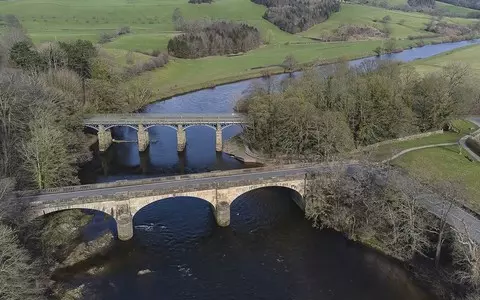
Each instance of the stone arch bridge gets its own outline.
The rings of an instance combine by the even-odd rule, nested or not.
[[[311,172],[325,176],[331,176],[332,171],[338,172],[339,167],[349,170],[354,170],[359,167],[357,163],[344,162],[346,163],[334,163],[291,165],[214,172],[128,181],[56,188],[37,191],[16,192],[15,196],[25,205],[27,214],[31,219],[54,212],[69,209],[89,209],[101,211],[112,216],[117,221],[118,237],[122,240],[129,240],[133,235],[133,216],[142,208],[154,202],[173,197],[186,196],[204,199],[212,205],[216,220],[219,226],[228,226],[230,221],[230,205],[237,198],[243,194],[255,189],[266,187],[284,187],[291,190],[292,199],[304,210],[305,204],[303,197],[306,193],[306,182],[307,174]],[[467,230],[471,237],[480,244],[480,220],[474,215],[460,207],[454,206],[448,211],[447,221],[451,226],[460,230]],[[433,192],[422,186],[409,196],[415,199],[430,212],[439,217],[443,216],[449,206],[447,202]],[[418,186],[418,182],[409,177],[403,177],[401,185]]]
[[[186,129],[193,126],[205,126],[215,130],[216,138],[216,151],[222,151],[222,130],[234,125],[242,125],[246,123],[243,115],[234,113],[214,114],[170,114],[148,113],[138,113],[136,114],[116,114],[94,115],[87,118],[83,122],[85,127],[95,130],[97,133],[99,144],[99,150],[102,152],[106,151],[113,141],[111,131],[112,128],[122,126],[129,127],[137,131],[137,138],[139,151],[143,152],[149,147],[149,136],[148,129],[155,126],[164,126],[175,130],[177,134],[177,149],[180,153],[185,149],[186,141]]]
[[[290,189],[294,200],[300,207],[304,208],[303,197],[305,193],[305,174],[316,167],[301,166],[295,165],[281,168],[276,170],[272,168],[260,168],[213,172],[198,174],[175,176],[151,179],[138,180],[47,189],[41,191],[17,192],[17,197],[28,203],[28,217],[32,219],[46,214],[69,209],[89,209],[103,212],[113,217],[117,221],[118,237],[122,240],[129,240],[133,235],[133,216],[144,207],[154,202],[169,198],[186,196],[203,199],[211,204],[218,226],[228,226],[230,222],[230,206],[233,201],[243,194],[255,189],[266,187],[284,187]]]

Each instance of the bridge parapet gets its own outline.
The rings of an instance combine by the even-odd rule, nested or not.
[[[355,160],[349,160],[351,161],[337,162],[313,163],[303,163],[283,165],[281,167],[277,166],[270,166],[222,171],[214,171],[202,173],[149,178],[134,180],[121,180],[113,182],[90,184],[63,187],[49,188],[40,190],[18,191],[16,193],[17,197],[21,198],[25,198],[30,196],[83,191],[119,187],[123,187],[152,184],[173,181],[191,179],[211,178],[220,177],[251,174],[258,173],[267,173],[273,171],[279,171],[283,170],[287,171],[292,170],[299,169],[302,174],[309,170],[314,170],[318,168],[338,167],[344,165],[354,165],[359,163]]]

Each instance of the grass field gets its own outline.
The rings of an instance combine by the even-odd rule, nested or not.
[[[464,153],[459,153],[459,146],[448,146],[443,147],[420,150],[408,153],[394,161],[393,164],[406,169],[409,173],[423,182],[435,184],[443,180],[454,182],[459,184],[464,187],[467,195],[467,206],[480,214],[480,163],[472,162],[466,158]]]
[[[163,97],[200,88],[261,75],[262,70],[257,68],[280,64],[288,54],[293,54],[298,61],[302,63],[317,61],[327,62],[342,58],[349,59],[373,55],[373,49],[383,44],[380,40],[328,43],[313,41],[309,37],[316,37],[324,31],[331,31],[343,23],[358,24],[368,24],[387,15],[392,17],[392,36],[399,39],[396,46],[404,48],[414,45],[414,41],[406,40],[407,35],[428,35],[423,29],[431,16],[418,13],[407,13],[353,4],[342,4],[341,12],[333,14],[329,20],[297,35],[286,33],[262,18],[266,8],[253,3],[249,0],[217,0],[212,4],[193,5],[186,0],[46,0],[14,0],[12,1],[0,1],[0,13],[5,14],[14,14],[20,19],[35,43],[53,40],[62,40],[87,39],[98,42],[100,33],[113,31],[123,26],[130,26],[133,33],[122,36],[102,46],[116,55],[117,59],[126,52],[120,50],[135,50],[150,51],[156,49],[165,50],[169,39],[180,32],[174,31],[171,16],[175,8],[179,7],[187,20],[206,18],[246,22],[258,28],[265,37],[268,31],[272,36],[270,44],[236,57],[217,56],[193,60],[175,59],[164,68],[149,73],[137,79],[150,82],[158,97]],[[465,23],[473,21],[457,18],[445,18],[448,22]],[[271,68],[271,72],[280,72],[281,68]],[[405,19],[404,25],[396,24]]]
[[[459,132],[458,133],[452,132],[446,132],[416,139],[404,141],[396,141],[376,146],[375,145],[367,147],[362,151],[353,154],[351,158],[357,159],[360,158],[375,162],[380,162],[390,158],[401,151],[406,149],[423,146],[436,144],[453,143],[457,142],[462,137],[475,131],[479,127],[471,122],[464,120],[456,120],[451,123]]]
[[[463,63],[469,66],[474,74],[480,76],[480,45],[473,45],[468,47],[458,49],[448,52],[431,57],[426,59],[416,61],[412,63],[416,68],[419,72],[423,73],[434,72],[441,70],[445,66],[452,63]]]
[[[459,6],[452,5],[447,3],[436,1],[436,7],[444,10],[449,12],[467,15],[467,14],[472,12],[476,12],[477,10]],[[386,2],[391,5],[403,5],[407,4],[408,0],[387,0]]]

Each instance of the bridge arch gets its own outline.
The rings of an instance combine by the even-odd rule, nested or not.
[[[203,232],[210,231],[212,227],[216,226],[214,215],[215,207],[208,201],[199,197],[183,196],[172,196],[174,197],[160,198],[144,206],[133,215],[133,224],[135,237],[139,233],[139,238],[142,239],[146,236],[164,236],[160,239],[162,243],[165,238],[169,239],[201,237]]]
[[[166,124],[154,124],[146,126],[145,125],[144,129],[147,130],[154,127],[165,127],[175,130],[173,131],[177,131],[179,129],[175,126]]]
[[[184,128],[186,131],[188,128],[197,127],[207,127],[213,129],[215,131],[217,130],[216,126],[215,126],[211,124],[193,124],[191,125],[185,125]]]
[[[270,189],[275,189],[282,190],[289,193],[289,195],[294,202],[303,210],[305,209],[305,204],[303,199],[304,195],[304,187],[303,182],[299,181],[298,183],[294,183],[286,182],[287,183],[280,182],[275,184],[263,185],[254,185],[249,187],[249,190],[245,191],[244,190],[240,190],[233,194],[232,201],[231,199],[230,205],[234,205],[237,200],[241,199],[250,194],[251,195],[261,190]]]
[[[105,130],[106,130],[117,127],[128,127],[133,129],[137,131],[138,131],[138,127],[134,126],[135,125],[121,124],[114,124],[116,125],[111,125],[105,126]]]

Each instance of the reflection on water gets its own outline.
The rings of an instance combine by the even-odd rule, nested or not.
[[[281,188],[263,188],[246,193],[234,201],[231,208],[231,227],[217,228],[210,204],[202,199],[186,197],[172,198],[158,201],[140,210],[134,217],[135,232],[133,240],[125,243],[118,242],[108,257],[106,273],[87,281],[87,286],[94,290],[99,299],[167,299],[171,300],[200,299],[210,300],[221,299],[271,299],[275,300],[306,299],[324,300],[328,299],[409,300],[432,299],[413,283],[399,264],[369,249],[346,240],[341,234],[331,231],[313,229],[309,221],[304,219],[303,213],[290,198],[288,190]],[[137,275],[140,270],[149,270],[146,275]]]

